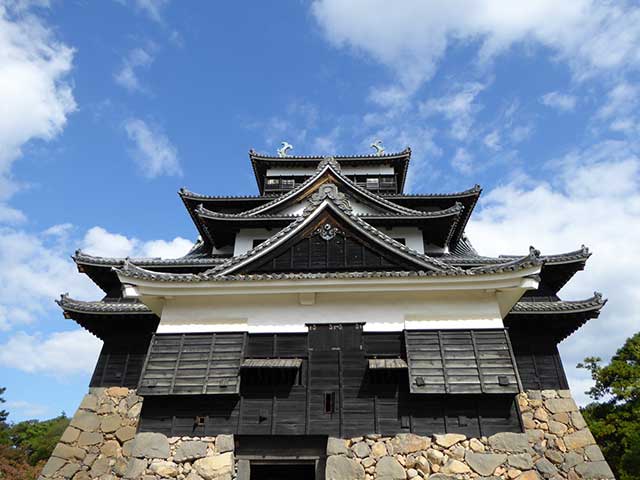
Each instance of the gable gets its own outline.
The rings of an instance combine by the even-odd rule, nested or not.
[[[243,273],[266,273],[340,271],[416,270],[415,264],[390,251],[368,240],[330,211],[325,211],[313,222],[291,239],[253,264],[247,265]]]

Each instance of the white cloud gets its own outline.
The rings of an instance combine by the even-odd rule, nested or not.
[[[95,255],[112,256],[178,257],[188,252],[193,243],[178,236],[171,241],[159,240],[144,241],[109,232],[99,226],[88,230],[81,240],[74,235],[75,228],[67,223],[53,226],[40,233],[33,234],[11,228],[0,228],[0,331],[8,332],[6,341],[0,345],[0,365],[35,373],[46,373],[62,377],[66,375],[89,372],[93,368],[100,344],[98,340],[81,330],[36,334],[16,330],[29,323],[31,331],[72,324],[62,318],[60,311],[52,301],[63,292],[69,292],[75,298],[95,300],[105,295],[86,276],[79,273],[69,255],[77,244]]]
[[[488,134],[484,137],[483,142],[487,147],[493,150],[501,150],[500,138],[500,134],[498,130],[494,130]]]
[[[626,82],[621,82],[614,86],[607,94],[606,100],[596,113],[595,119],[605,122],[609,122],[609,127],[611,130],[630,134],[640,131],[640,125],[637,120],[637,116],[636,111],[640,102],[640,87]]]
[[[43,373],[59,377],[82,373],[90,373],[93,369],[102,342],[87,331],[77,330],[52,333],[46,336],[39,334],[29,334],[25,332],[16,333],[0,346],[0,365],[13,368],[30,373]]]
[[[573,367],[586,356],[598,355],[608,359],[627,337],[640,329],[640,324],[635,307],[640,300],[640,188],[640,158],[637,153],[637,146],[623,141],[607,141],[584,150],[576,150],[546,167],[554,181],[550,183],[522,177],[512,182],[496,188],[484,195],[479,210],[473,217],[469,227],[470,239],[483,254],[524,253],[531,243],[547,254],[573,250],[583,243],[589,246],[594,253],[584,272],[578,273],[561,293],[562,298],[576,299],[589,297],[595,289],[602,291],[609,301],[599,319],[592,320],[563,343],[561,347],[566,370],[575,395],[582,403],[587,398],[582,394],[589,378],[587,373]]]
[[[193,242],[178,236],[171,241],[159,240],[142,241],[135,238],[130,238],[120,234],[110,232],[101,227],[96,226],[87,231],[82,242],[82,248],[86,253],[103,256],[114,257],[151,257],[176,258],[184,255],[193,247]]]
[[[548,48],[558,60],[566,62],[578,77],[619,69],[636,69],[640,64],[640,8],[630,2],[608,2],[596,0],[575,0],[567,2],[540,0],[524,4],[505,0],[426,2],[419,0],[391,2],[383,0],[315,0],[312,5],[312,12],[330,42],[339,47],[345,47],[364,53],[392,69],[403,89],[410,94],[433,75],[449,45],[472,44],[478,46],[478,59],[486,61],[518,44],[534,44]]]
[[[138,9],[142,10],[146,14],[153,20],[157,22],[162,23],[163,20],[162,15],[163,10],[169,2],[169,0],[134,0],[134,3]]]
[[[451,162],[451,166],[457,171],[463,174],[470,174],[473,169],[473,158],[470,153],[463,148],[458,148]]]
[[[474,102],[477,96],[486,86],[476,82],[470,82],[456,88],[449,94],[443,97],[429,100],[420,105],[420,113],[425,116],[431,116],[437,114],[444,116],[451,124],[450,135],[457,140],[466,140],[470,133],[474,120],[474,116],[481,108],[478,104]]]
[[[71,70],[74,50],[58,40],[43,20],[28,12],[25,2],[0,3],[0,221],[14,223],[25,219],[23,214],[5,203],[21,186],[11,177],[11,165],[21,154],[23,146],[28,142],[35,139],[48,141],[60,134],[66,124],[68,115],[76,109],[71,84],[68,77]]]
[[[177,150],[166,135],[158,127],[150,125],[140,119],[132,118],[125,122],[125,129],[129,138],[133,143],[135,147],[132,151],[132,154],[139,166],[143,175],[149,178],[154,178],[161,175],[182,175],[182,171],[179,160]]]
[[[18,416],[25,418],[36,418],[41,417],[49,411],[49,406],[20,400],[16,400],[14,401],[7,401],[4,405],[10,412],[12,417],[14,416],[13,412],[18,412],[21,414]]]
[[[136,91],[144,92],[145,90],[140,81],[137,71],[142,68],[147,68],[154,62],[154,57],[150,50],[152,49],[135,48],[129,52],[127,56],[123,60],[120,69],[115,73],[114,78],[117,84],[123,87],[131,92]]]
[[[0,329],[7,330],[21,324],[32,323],[42,315],[53,308],[53,299],[63,292],[70,291],[81,298],[99,298],[100,292],[87,278],[79,274],[69,256],[72,247],[51,232],[61,229],[57,225],[43,234],[31,234],[24,231],[8,228],[0,228]]]
[[[557,110],[562,112],[566,112],[573,111],[577,103],[577,99],[574,95],[564,94],[557,91],[553,91],[545,94],[540,99],[541,103],[549,107]]]

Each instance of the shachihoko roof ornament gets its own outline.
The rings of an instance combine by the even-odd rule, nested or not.
[[[292,149],[293,149],[293,145],[292,145],[285,141],[281,142],[282,147],[278,149],[277,150],[278,157],[287,157],[288,155],[288,151]]]
[[[385,150],[383,146],[382,141],[378,139],[370,145],[374,150],[375,148],[375,155],[379,156],[384,154]]]

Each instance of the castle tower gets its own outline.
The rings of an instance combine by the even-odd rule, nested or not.
[[[475,251],[464,231],[482,190],[477,186],[461,193],[412,195],[403,194],[411,150],[386,155],[378,143],[376,155],[322,157],[288,155],[287,145],[275,157],[249,152],[260,195],[220,198],[180,190],[180,196],[201,237],[188,254],[178,259],[94,257],[79,251],[73,256],[79,271],[89,276],[105,293],[104,299],[90,303],[63,296],[59,303],[65,315],[104,341],[88,393],[43,472],[43,478],[232,480],[306,479],[357,480],[481,478],[537,479],[613,478],[569,391],[557,345],[591,318],[597,317],[605,302],[599,294],[582,301],[561,301],[557,292],[584,266],[590,254],[586,248],[563,254],[542,255],[532,248],[520,256],[486,257]]]

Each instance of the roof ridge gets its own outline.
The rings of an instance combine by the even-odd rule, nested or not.
[[[457,196],[468,196],[474,194],[478,194],[482,192],[482,188],[479,184],[475,184],[474,186],[468,189],[459,192],[441,193],[419,194],[382,194],[380,195],[386,198],[390,197],[409,198],[443,198]]]
[[[438,218],[452,215],[461,212],[464,208],[460,202],[457,202],[450,207],[444,209],[433,211],[416,211],[416,213],[396,214],[392,213],[368,214],[357,214],[358,217],[363,218],[390,217],[388,218],[418,218],[431,217]],[[282,214],[266,215],[256,214],[248,215],[244,212],[234,213],[226,213],[207,209],[202,203],[197,206],[195,210],[197,214],[209,218],[213,217],[220,218],[241,218],[250,219],[254,218],[277,219],[296,218],[300,215],[292,214]]]
[[[327,155],[289,155],[283,156],[264,154],[260,153],[253,149],[249,149],[249,155],[251,159],[255,158],[257,159],[283,161],[292,160],[321,160],[327,157]],[[403,157],[408,156],[410,157],[412,152],[410,147],[406,147],[406,148],[398,152],[378,154],[377,153],[349,155],[331,155],[331,157],[344,160],[355,159],[387,159],[395,157]]]

